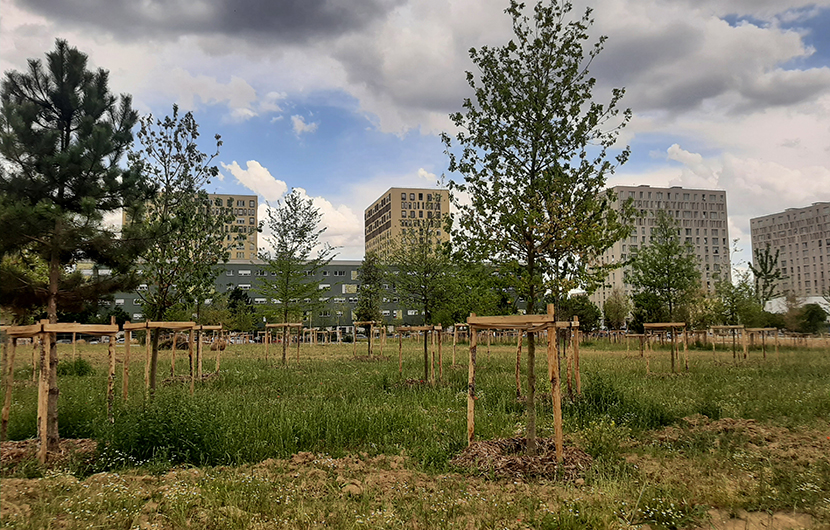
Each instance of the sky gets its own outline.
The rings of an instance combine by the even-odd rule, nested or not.
[[[109,70],[111,91],[132,94],[135,109],[161,117],[171,112],[173,103],[195,115],[207,153],[215,133],[225,142],[216,161],[222,176],[207,187],[209,192],[259,195],[261,220],[269,203],[274,206],[283,194],[296,187],[313,200],[323,215],[324,239],[338,248],[338,259],[363,259],[363,210],[390,187],[435,187],[442,175],[459,180],[461,176],[447,173],[448,160],[439,136],[442,131],[454,133],[448,114],[460,110],[463,98],[472,96],[464,72],[475,69],[467,51],[472,47],[504,45],[512,35],[505,0],[109,0],[0,0],[0,70],[24,70],[28,59],[42,59],[60,37],[89,55],[90,65]],[[593,8],[592,37],[607,36],[604,50],[591,66],[595,101],[607,102],[613,87],[625,87],[624,107],[630,107],[634,116],[617,143],[631,146],[632,158],[611,177],[607,184],[700,187],[727,191],[730,238],[739,239],[736,262],[750,260],[749,219],[830,199],[830,0],[574,0],[574,16]]]

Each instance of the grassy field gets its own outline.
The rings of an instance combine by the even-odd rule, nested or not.
[[[667,350],[652,355],[650,376],[637,352],[614,351],[607,344],[585,345],[582,350],[583,395],[564,400],[566,443],[584,448],[595,460],[584,477],[568,485],[541,478],[506,479],[451,467],[448,461],[466,447],[466,350],[459,346],[457,367],[450,366],[451,346],[445,347],[444,379],[433,386],[423,383],[422,347],[410,341],[405,343],[403,377],[398,374],[397,345],[387,344],[384,360],[353,359],[351,345],[303,346],[299,365],[292,358],[287,368],[264,360],[262,345],[232,345],[223,353],[221,373],[197,384],[193,397],[181,380],[163,383],[152,402],[143,399],[143,363],[132,363],[130,402],[117,402],[113,424],[105,419],[106,345],[82,346],[78,353],[95,371],[83,376],[85,363],[71,363],[71,346],[61,345],[66,364],[60,379],[59,427],[63,438],[95,438],[100,452],[93,461],[77,457],[60,469],[45,470],[30,461],[3,470],[1,528],[191,528],[626,528],[648,524],[651,528],[740,527],[769,518],[782,528],[830,526],[830,351],[782,348],[779,356],[751,351],[749,360],[733,364],[731,351],[690,350],[690,372],[670,375]],[[493,346],[491,353],[479,346],[476,434],[480,440],[524,435],[524,405],[515,398],[515,345]],[[12,440],[35,436],[36,393],[25,348],[19,351],[9,433]],[[538,408],[540,436],[553,436],[553,421],[547,384],[540,382]],[[169,377],[169,352],[163,352],[159,373]],[[184,376],[188,361],[179,354],[176,373]],[[206,371],[213,368],[213,354],[207,352]],[[546,373],[543,357],[536,370]]]

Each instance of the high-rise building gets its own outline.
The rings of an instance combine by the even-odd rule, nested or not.
[[[786,209],[785,211],[751,219],[750,224],[753,255],[768,246],[773,254],[779,250],[778,267],[784,278],[778,282],[775,290],[783,295],[792,294],[798,297],[811,297],[820,296],[830,290],[830,202],[817,202],[807,207]]]
[[[382,253],[389,248],[390,244],[399,237],[404,229],[428,226],[432,227],[434,236],[441,241],[449,241],[449,235],[443,228],[441,220],[449,213],[449,190],[410,188],[390,188],[368,207],[364,213],[365,252]]]
[[[629,238],[617,242],[601,256],[603,263],[619,263],[631,258],[639,250],[649,245],[655,224],[657,210],[663,210],[679,223],[681,242],[692,244],[697,261],[703,287],[713,291],[717,279],[731,279],[726,192],[722,190],[687,189],[681,187],[659,188],[646,185],[634,186],[617,186],[612,189],[618,198],[615,207],[630,199],[639,216],[634,220],[634,230]],[[626,266],[610,273],[605,286],[599,289],[589,298],[601,308],[615,287],[629,295],[633,294],[632,287],[625,282]]]
[[[229,251],[229,258],[230,262],[248,261],[257,259],[258,245],[258,196],[252,195],[209,194],[209,196],[214,207],[214,214],[218,214],[220,208],[232,210],[235,219],[224,226],[226,247]],[[244,234],[244,238],[236,237]]]

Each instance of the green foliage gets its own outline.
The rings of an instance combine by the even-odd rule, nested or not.
[[[3,162],[0,171],[0,256],[15,255],[31,264],[35,256],[41,260],[34,275],[19,276],[4,265],[1,304],[15,306],[23,310],[45,306],[52,322],[56,321],[58,309],[77,310],[86,303],[135,284],[131,271],[142,242],[128,237],[122,239],[103,225],[103,216],[144,197],[148,191],[140,174],[124,169],[120,162],[121,156],[132,141],[132,128],[137,119],[129,96],[114,97],[108,89],[108,71],[88,71],[86,55],[58,38],[54,50],[46,54],[46,63],[31,59],[25,73],[14,71],[6,72],[0,91],[0,153]],[[111,271],[108,275],[86,277],[66,272],[80,260],[90,260]]]
[[[358,270],[359,285],[357,306],[355,312],[357,321],[379,321],[383,320],[380,306],[383,292],[384,269],[377,254],[369,251],[365,256],[360,268]]]
[[[826,332],[828,327],[827,322],[827,314],[819,304],[807,304],[801,308],[799,316],[799,326],[798,331],[805,333],[811,333]]]
[[[785,278],[781,269],[778,268],[778,264],[780,249],[776,249],[774,256],[768,243],[763,249],[754,249],[754,263],[749,263],[748,266],[754,277],[754,284],[757,301],[763,308],[768,301],[781,295],[776,291],[777,283]]]
[[[598,307],[591,301],[587,295],[574,295],[561,301],[556,316],[557,320],[571,320],[577,316],[579,320],[580,331],[585,332],[591,332],[598,329],[602,315]]]
[[[91,364],[85,359],[78,357],[70,361],[59,361],[57,369],[57,376],[78,376],[80,377],[92,375],[95,371]]]
[[[218,173],[218,168],[211,165],[221,145],[220,137],[216,135],[216,150],[211,156],[200,151],[197,142],[199,136],[198,125],[190,111],[180,116],[176,104],[171,115],[157,120],[151,115],[142,118],[138,134],[139,148],[129,154],[132,167],[146,176],[156,188],[156,192],[148,203],[136,205],[129,213],[128,223],[139,227],[152,237],[152,244],[144,256],[142,267],[144,280],[149,289],[138,292],[145,316],[152,320],[168,320],[170,311],[186,310],[193,305],[200,305],[210,294],[219,271],[218,263],[227,261],[225,225],[233,220],[232,209],[213,206],[204,188]]]
[[[632,310],[632,304],[625,292],[618,288],[614,288],[608,298],[603,305],[603,313],[605,324],[608,329],[622,329],[625,325]]]
[[[691,244],[680,242],[678,222],[670,217],[664,210],[658,210],[650,244],[639,251],[633,259],[627,280],[637,292],[634,297],[635,313],[635,322],[645,322],[674,321],[680,317],[683,304],[687,302],[694,293],[700,282],[700,274],[696,267],[696,259]]]
[[[462,153],[454,154],[450,135],[442,135],[450,161],[449,170],[463,175],[464,182],[450,182],[458,211],[458,228],[453,234],[455,242],[470,260],[486,260],[498,266],[518,294],[526,299],[531,313],[543,293],[549,290],[560,300],[570,289],[582,286],[590,291],[606,276],[609,267],[597,259],[612,244],[632,231],[626,223],[633,213],[629,202],[619,210],[612,207],[615,197],[604,190],[607,176],[630,155],[626,147],[610,161],[607,153],[630,118],[630,111],[616,108],[625,90],[615,88],[607,105],[591,101],[595,82],[586,69],[602,48],[604,37],[586,51],[587,29],[592,23],[589,9],[580,20],[568,20],[572,7],[567,3],[536,4],[531,19],[524,14],[524,5],[513,1],[506,12],[512,17],[515,38],[502,47],[471,48],[470,57],[481,74],[466,73],[475,98],[463,100],[464,111],[449,116],[460,132],[455,136]],[[459,201],[460,196],[470,197],[469,203]]]
[[[320,237],[327,229],[319,227],[323,217],[310,198],[305,200],[296,188],[273,208],[268,208],[267,221],[271,234],[266,240],[272,249],[260,254],[260,259],[265,260],[265,269],[270,275],[260,277],[256,285],[256,290],[269,300],[275,299],[278,304],[273,308],[263,309],[281,323],[298,322],[306,312],[314,311],[320,304],[318,291],[320,282],[314,278],[335,256],[334,249],[327,243],[320,243]],[[286,364],[286,351],[287,341],[283,339],[282,362]],[[287,336],[288,328],[283,328],[284,337]]]

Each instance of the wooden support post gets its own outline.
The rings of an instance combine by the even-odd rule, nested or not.
[[[672,373],[675,373],[675,358],[680,356],[676,354],[678,353],[676,333],[676,328],[672,327],[670,328],[672,335],[670,347],[671,357],[671,369]]]
[[[368,355],[371,359],[373,357],[374,335],[374,323],[369,323],[368,346]]]
[[[777,328],[775,331],[775,349],[776,357],[777,361],[780,361],[779,350],[779,332]]]
[[[748,347],[746,334],[745,329],[742,329],[741,331],[743,350],[743,356],[744,360],[748,360]]]
[[[197,333],[196,345],[197,369],[197,378],[201,381],[203,376],[202,355],[203,351],[202,336],[202,332],[201,327]]]
[[[41,464],[46,463],[48,448],[47,419],[47,411],[49,384],[48,384],[51,349],[46,347],[46,343],[47,337],[45,333],[39,334],[40,344],[39,378],[38,391],[38,408],[37,412],[39,445],[38,458]]]
[[[76,349],[76,332],[73,332],[72,335],[73,358],[77,359],[78,355]]]
[[[126,402],[128,398],[129,371],[131,348],[131,330],[124,330],[125,340],[125,354],[122,369],[122,392],[123,400]]]
[[[264,339],[265,345],[265,357],[266,363],[268,362],[269,358],[269,342],[270,332],[268,328],[266,326],[265,331],[265,335]]]
[[[548,327],[547,353],[548,361],[548,372],[551,388],[553,412],[554,412],[555,444],[557,462],[561,464],[564,458],[563,437],[563,423],[561,403],[561,386],[558,353],[556,352],[558,345],[557,329],[555,325]],[[548,304],[547,310],[549,317],[554,317],[554,309],[553,304]]]
[[[438,338],[438,355],[439,377],[439,381],[443,383],[443,368],[442,345],[442,330],[439,330],[437,340]]]
[[[356,325],[352,327],[354,327],[353,338],[353,356],[356,356],[357,340],[357,327]]]
[[[762,330],[761,335],[762,349],[763,359],[766,360],[766,349],[765,340],[766,332]]]
[[[175,376],[174,369],[175,371],[175,360],[177,341],[178,334],[176,330],[173,330],[172,346],[171,355],[171,377]],[[192,359],[191,361],[191,373],[192,371]]]
[[[14,366],[17,338],[7,337],[4,343],[4,350],[6,362],[3,367],[4,369],[4,388],[5,392],[2,413],[2,424],[0,427],[0,441],[7,441],[8,426],[14,379]]]
[[[223,331],[220,330],[219,336],[219,340],[217,346],[216,352],[215,369],[215,373],[219,374],[220,368],[220,360],[222,348],[221,346],[223,342]]]
[[[193,395],[195,390],[195,382],[196,368],[194,360],[194,335],[195,333],[193,328],[191,328],[189,334],[189,345],[188,352],[190,364],[190,395]]]
[[[457,340],[458,330],[458,326],[453,326],[453,340],[452,361],[452,366],[454,367],[456,363],[456,350]]]
[[[430,359],[431,357],[430,368],[430,381],[431,385],[435,386],[435,335],[434,331],[425,331],[425,340],[430,339],[431,347],[431,352]]]
[[[573,367],[574,357],[571,351],[566,346],[565,351],[566,383],[568,395],[571,400],[574,395],[573,390]],[[553,332],[553,339],[548,338],[555,341],[555,348],[557,363],[560,358],[560,332],[557,327]]]
[[[520,369],[521,367],[521,356],[523,336],[523,331],[520,331],[517,342],[516,359],[515,379],[516,385],[516,393],[517,399],[521,397]]]
[[[150,376],[151,354],[151,331],[149,327],[145,330],[145,348],[146,352],[145,357],[145,371],[144,375],[145,383],[145,398],[149,395]]]
[[[380,357],[383,357],[383,352],[385,344],[386,338],[386,330],[384,325],[380,325],[379,332],[381,333],[381,337],[380,354],[379,352]]]
[[[646,370],[646,374],[649,375],[650,373],[650,342],[651,334],[646,330],[644,330],[645,338],[645,348]]]
[[[491,340],[491,336],[492,332],[489,328],[487,331],[486,329],[487,337],[487,351],[488,357],[490,354]]]
[[[40,357],[39,354],[40,350],[38,344],[40,340],[40,335],[36,335],[32,337],[32,381],[32,383],[36,382],[40,367],[39,361]]]
[[[302,328],[298,326],[297,339],[297,349],[296,354],[297,362],[299,365],[300,359],[300,344],[301,340],[300,339],[300,335]],[[289,329],[289,337],[290,335],[290,327]]]
[[[575,331],[574,344],[574,361],[575,375],[576,389],[577,395],[581,395],[581,375],[580,362],[579,339],[579,329],[578,325],[579,323],[578,316],[574,316],[574,323],[576,327]]]
[[[402,376],[402,332],[398,331],[399,347],[399,376]]]
[[[114,417],[113,413],[114,399],[115,375],[116,368],[115,351],[116,336],[113,334],[109,336],[108,355],[109,365],[107,387],[107,416],[110,423],[114,423]],[[114,324],[115,317],[111,317],[112,321],[111,323]]]
[[[476,397],[475,390],[476,351],[477,346],[476,342],[476,334],[471,327],[471,333],[468,363],[468,386],[467,409],[467,435],[468,445],[471,445],[474,440],[475,428],[475,401]],[[471,317],[475,317],[475,313],[471,313]]]

